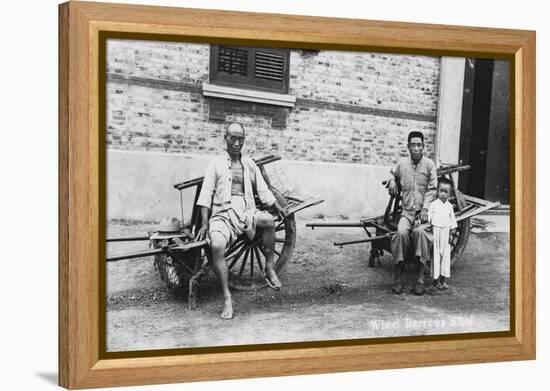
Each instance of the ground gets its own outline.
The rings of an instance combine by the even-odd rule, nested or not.
[[[338,248],[331,243],[338,241],[361,239],[364,235],[360,229],[307,228],[304,221],[297,221],[297,241],[293,256],[280,275],[284,288],[280,293],[267,288],[256,291],[233,291],[235,318],[229,322],[218,318],[222,308],[222,296],[213,272],[203,280],[197,310],[188,311],[186,299],[171,292],[163,283],[154,269],[152,257],[109,263],[107,269],[107,351],[121,351],[325,340],[509,330],[509,235],[507,230],[485,229],[493,223],[489,220],[478,219],[476,233],[471,234],[464,254],[452,268],[451,290],[418,297],[408,292],[413,282],[413,269],[408,267],[406,276],[409,287],[400,296],[390,293],[393,268],[392,255],[384,254],[381,267],[369,268],[367,264],[369,245],[361,244]],[[127,236],[145,233],[153,227],[149,224],[112,221],[108,228],[108,236]],[[107,250],[109,254],[147,249],[148,242],[112,243]]]

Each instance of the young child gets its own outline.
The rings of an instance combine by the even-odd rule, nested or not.
[[[430,204],[428,211],[428,220],[433,228],[433,259],[431,269],[434,285],[437,289],[442,290],[448,289],[448,285],[445,279],[450,278],[451,252],[449,240],[450,234],[450,230],[457,228],[457,224],[452,205],[448,200],[451,194],[452,188],[452,184],[449,179],[443,178],[439,180],[437,190],[437,199]]]

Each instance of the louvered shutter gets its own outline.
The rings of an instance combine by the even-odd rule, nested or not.
[[[220,46],[219,50],[218,61],[218,72],[224,72],[230,75],[234,75],[246,77],[248,76],[248,57],[249,55],[248,50],[244,49],[234,48],[230,47]]]
[[[211,45],[210,78],[210,82],[217,84],[282,93],[288,93],[288,68],[290,51],[286,49],[258,48],[238,46]]]
[[[284,64],[284,56],[265,52],[256,49],[255,56],[255,77],[257,78],[276,81],[280,82],[283,80]]]

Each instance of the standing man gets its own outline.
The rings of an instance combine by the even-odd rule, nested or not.
[[[408,134],[408,149],[411,157],[401,159],[391,172],[393,176],[389,181],[388,188],[390,195],[397,196],[399,191],[397,183],[401,185],[401,201],[402,211],[397,230],[391,241],[392,254],[395,262],[395,280],[391,290],[397,294],[402,294],[404,263],[409,254],[413,256],[417,264],[417,278],[414,290],[415,295],[421,295],[425,294],[424,279],[424,271],[426,263],[430,256],[433,237],[428,221],[428,209],[430,204],[435,198],[437,186],[437,176],[435,164],[431,159],[423,156],[424,136],[421,132],[413,131]]]
[[[275,232],[274,218],[269,212],[257,210],[254,198],[256,194],[265,207],[274,209],[281,218],[288,218],[288,213],[276,200],[266,183],[259,169],[252,159],[240,154],[245,140],[245,130],[241,124],[233,122],[227,126],[225,136],[226,152],[213,160],[209,165],[206,171],[201,191],[197,203],[201,208],[202,225],[197,234],[197,241],[209,237],[214,269],[221,285],[224,297],[224,307],[221,315],[221,319],[231,319],[233,315],[232,299],[229,289],[229,272],[225,257],[225,252],[235,241],[241,235],[246,234],[249,239],[253,239],[257,228],[262,229],[262,238],[266,261],[265,277],[268,285],[278,290],[281,284],[276,274],[274,256]]]

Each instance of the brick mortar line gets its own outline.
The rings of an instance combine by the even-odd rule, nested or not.
[[[174,91],[182,91],[198,93],[202,93],[202,85],[198,85],[193,83],[180,82],[168,80],[162,80],[138,77],[134,76],[127,77],[116,74],[107,74],[107,81],[116,83],[140,86]]]
[[[364,106],[358,106],[349,104],[323,101],[303,98],[296,98],[296,106],[302,107],[323,109],[360,114],[379,116],[390,118],[405,119],[426,122],[435,122],[437,118],[436,116],[412,113],[394,110],[381,109]]]
[[[438,116],[399,111],[375,108],[364,106],[358,106],[349,104],[302,98],[296,98],[296,108],[313,108],[367,115],[379,116],[389,118],[412,120],[424,122],[436,122]],[[183,91],[195,93],[202,93],[202,85],[191,83],[145,78],[133,76],[127,77],[116,74],[107,74],[107,81],[115,83],[133,85],[145,87],[175,91]]]

